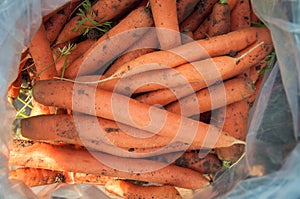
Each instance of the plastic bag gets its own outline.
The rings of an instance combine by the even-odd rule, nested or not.
[[[300,182],[299,176],[300,164],[300,147],[299,143],[300,131],[299,112],[300,99],[299,95],[300,79],[300,2],[296,0],[251,0],[256,13],[271,30],[277,56],[277,61],[273,69],[266,75],[263,88],[251,112],[247,139],[246,156],[237,164],[217,176],[216,181],[208,189],[194,193],[194,198],[280,198],[287,196],[291,198],[299,198],[300,192],[298,186]],[[0,55],[1,64],[0,69],[0,93],[1,101],[0,112],[4,115],[0,119],[1,128],[0,145],[1,149],[0,160],[1,164],[0,171],[0,198],[37,198],[33,191],[20,182],[7,180],[8,173],[7,158],[8,151],[7,147],[11,140],[10,127],[15,114],[12,108],[7,102],[6,93],[8,85],[15,78],[20,55],[25,46],[27,46],[41,21],[41,16],[50,12],[68,0],[16,0],[12,1],[4,0],[0,4],[0,44],[1,48]],[[69,185],[65,186],[51,185],[37,191],[40,197],[51,198],[62,196],[69,198],[105,198],[102,191],[93,186],[85,185]]]

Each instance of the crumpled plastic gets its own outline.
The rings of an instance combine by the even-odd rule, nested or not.
[[[229,169],[219,174],[213,184],[208,188],[194,193],[193,198],[282,198],[286,196],[290,198],[299,198],[300,194],[299,184],[300,160],[300,115],[300,33],[300,1],[294,0],[251,0],[255,12],[271,31],[276,53],[277,60],[272,70],[267,71],[264,79],[264,83],[257,100],[251,110],[247,137],[246,154],[243,159]],[[8,173],[7,156],[9,152],[8,146],[12,139],[11,134],[11,126],[15,113],[13,109],[7,102],[7,87],[16,77],[19,58],[23,49],[28,45],[38,27],[41,22],[41,17],[47,14],[68,0],[1,0],[0,5],[0,58],[1,62],[0,69],[0,111],[3,115],[0,119],[1,130],[0,143],[0,198],[8,199],[29,198],[53,198],[61,196],[68,198],[106,198],[102,191],[94,186],[86,185],[49,185],[38,191],[27,187],[20,181],[7,181]]]

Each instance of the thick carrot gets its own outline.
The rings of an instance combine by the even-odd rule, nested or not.
[[[88,40],[83,41],[77,44],[76,45],[75,49],[71,51],[72,52],[68,55],[65,55],[60,59],[55,64],[58,75],[61,76],[62,72],[64,68],[68,68],[73,62],[74,61],[86,52],[86,51],[97,41],[88,39]]]
[[[166,106],[166,110],[175,113],[180,114],[186,116],[190,116],[216,109],[238,101],[240,101],[249,97],[254,93],[254,85],[250,79],[242,78],[235,78],[224,82],[225,83],[218,84],[199,91],[195,95],[191,95],[181,99]]]
[[[44,23],[47,34],[47,37],[51,45],[54,41],[55,41],[60,32],[63,28],[65,24],[75,8],[79,5],[81,0],[76,0],[68,3],[63,9],[58,11],[57,13],[52,16]]]
[[[188,168],[199,172],[203,174],[211,174],[215,173],[221,169],[222,165],[221,161],[218,158],[215,154],[208,154],[204,157],[200,157],[200,154],[197,152],[186,152],[182,154],[180,153],[172,153],[156,156],[149,158],[152,160],[159,161],[167,163],[172,163],[178,166]]]
[[[92,5],[90,9],[90,13],[89,14],[87,10],[85,10],[86,18],[88,18],[95,21],[100,24],[108,21],[114,18],[119,17],[117,16],[126,12],[130,9],[139,1],[135,0],[121,0],[123,1],[115,0],[100,0],[102,1],[98,1],[93,5]],[[65,25],[63,29],[60,33],[57,39],[56,44],[61,43],[63,43],[73,39],[81,35],[85,28],[81,27],[80,28],[79,22],[85,19],[81,16],[75,16]],[[95,26],[89,20],[85,20],[85,22],[81,25],[89,27]]]
[[[22,181],[28,186],[30,187],[46,185],[56,183],[79,184],[90,184],[105,185],[108,181],[113,179],[113,177],[98,175],[82,173],[77,173],[61,171],[52,170],[35,168],[31,168],[27,167],[28,168],[20,168],[13,170],[12,169],[9,173],[9,179],[21,180]]]
[[[148,131],[155,134],[173,138],[177,141],[196,144],[205,147],[214,147],[229,146],[240,141],[227,137],[226,132],[221,132],[216,128],[210,125],[192,120],[173,113],[168,112],[164,110],[141,103],[133,99],[114,93],[100,89],[96,89],[87,85],[79,84],[75,84],[63,81],[39,81],[34,85],[33,94],[35,100],[46,105],[54,105],[59,107],[72,109],[75,111],[94,115],[115,121]],[[206,140],[205,136],[209,133],[211,135],[219,135],[215,138],[217,143],[213,146],[207,146],[206,143],[202,143]],[[128,104],[128,110],[124,105]],[[151,108],[151,116],[148,114]],[[59,93],[62,97],[57,97]],[[58,91],[64,91],[61,93]]]
[[[121,66],[115,74],[110,77],[113,78],[118,78],[123,76],[126,74],[130,75],[151,70],[175,67],[185,63],[216,56],[223,55],[227,54],[233,51],[238,51],[248,46],[256,40],[257,34],[260,34],[266,29],[262,28],[250,28],[246,29],[240,30],[219,36],[213,37],[208,40],[200,40],[193,42],[188,43],[168,51],[159,51],[147,54],[139,57]]]
[[[198,27],[194,32],[194,39],[197,40],[204,39],[208,37],[208,33],[211,22],[211,18],[212,19],[210,15],[205,18],[205,19]]]
[[[47,79],[51,79],[56,76],[57,76],[57,74],[51,48],[50,47],[50,43],[47,37],[45,29],[43,24],[42,24],[37,32],[34,37],[29,46],[29,50],[35,64],[37,75],[36,79],[42,79],[40,80]]]
[[[15,140],[10,148],[9,161],[10,164],[14,165],[39,168],[62,171],[74,172],[116,177],[150,182],[162,184],[172,185],[184,188],[197,189],[205,187],[209,184],[208,180],[199,173],[192,170],[172,165],[167,165],[163,163],[148,160],[124,158],[117,157],[98,152],[93,152],[93,155],[83,149],[76,149],[65,146],[50,145],[45,143],[41,143],[29,141],[19,141]],[[109,163],[110,166],[106,165]]]
[[[230,21],[231,31],[234,31],[242,28],[246,28],[250,27],[250,1],[248,0],[239,0],[237,4],[231,12]]]
[[[181,1],[176,1],[177,5],[177,12],[178,22],[180,23],[186,19],[194,10],[199,1],[202,1],[200,0],[179,0]]]
[[[160,46],[161,49],[166,50],[176,47],[181,45],[181,39],[179,31],[179,26],[178,22],[177,13],[176,0],[150,0],[151,9],[155,26],[157,28],[156,31]]]
[[[139,185],[129,182],[122,180],[109,180],[105,185],[105,189],[106,191],[126,199],[141,199],[139,198],[148,199],[154,199],[152,198],[159,199],[169,198],[176,199],[181,199],[180,193],[178,191],[175,187],[168,185],[159,186],[151,185],[145,186]]]
[[[150,29],[142,38],[135,43],[122,55],[112,64],[104,74],[106,76],[110,76],[122,65],[142,55],[152,52],[156,49],[158,48],[158,40],[156,34],[155,29]]]
[[[190,31],[194,32],[197,28],[211,12],[214,5],[215,4],[219,1],[217,0],[201,0],[197,5],[195,11],[184,20],[180,25],[180,31]]]
[[[83,75],[88,74],[94,72],[102,67],[117,56],[126,49],[141,38],[145,34],[148,29],[146,27],[152,26],[153,22],[148,9],[144,7],[139,7],[134,10],[115,26],[111,29],[99,39],[97,41],[90,49],[79,58],[73,62],[71,66],[65,71],[65,76],[69,78],[74,78],[78,75]]]
[[[210,37],[225,34],[229,32],[230,32],[230,8],[228,2],[227,4],[227,0],[221,0],[213,6],[213,9],[211,15],[211,25],[210,23],[208,34]]]

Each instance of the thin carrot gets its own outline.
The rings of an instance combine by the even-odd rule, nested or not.
[[[248,0],[239,0],[237,4],[233,10],[231,12],[230,21],[231,31],[237,30],[242,28],[246,28],[250,27],[250,1]]]
[[[223,55],[227,54],[233,51],[238,51],[246,47],[252,43],[256,40],[257,34],[266,30],[262,28],[255,28],[251,27],[251,28],[235,31],[219,36],[214,37],[208,40],[200,40],[193,42],[188,43],[168,51],[160,51],[146,54],[135,59],[121,66],[117,72],[109,78],[119,78],[125,75],[125,74],[130,75],[138,73],[145,72],[149,70],[161,69],[166,68],[175,67],[185,63],[201,59]]]
[[[180,31],[190,31],[194,32],[197,28],[211,12],[214,5],[215,4],[219,1],[217,0],[201,0],[197,5],[195,11],[184,20],[180,25]]]
[[[75,8],[79,5],[81,0],[76,0],[68,3],[63,9],[58,11],[57,13],[52,16],[44,23],[47,34],[47,37],[51,45],[54,41],[55,41],[60,32],[63,28],[68,19]]]
[[[166,110],[175,113],[180,114],[186,116],[190,116],[209,111],[210,110],[216,109],[226,105],[231,104],[235,102],[240,101],[249,97],[254,93],[254,89],[252,81],[250,79],[242,78],[235,78],[224,82],[224,83],[218,84],[199,91],[194,95],[188,96],[170,104],[166,106]]]
[[[118,15],[122,14],[132,8],[138,1],[136,0],[125,0],[121,1],[117,0],[103,0],[95,2],[96,3],[84,11],[87,16],[78,16],[78,15],[74,17],[65,25],[63,29],[60,33],[55,44],[67,42],[79,36],[84,32],[86,28],[95,26],[95,22],[99,24],[106,22],[114,18],[118,17]]]
[[[35,100],[46,105],[54,105],[59,107],[72,109],[75,111],[94,115],[126,124],[133,127],[142,129],[155,134],[173,138],[176,137],[175,141],[197,144],[205,146],[204,142],[206,133],[212,134],[216,133],[220,137],[216,138],[216,144],[208,147],[214,147],[229,146],[240,141],[236,140],[232,140],[231,137],[227,137],[226,132],[221,132],[216,128],[207,124],[195,121],[170,112],[141,103],[133,99],[114,93],[81,84],[75,84],[63,81],[39,81],[34,85],[33,94]],[[60,93],[61,97],[58,97],[59,91],[64,91]],[[128,109],[123,106],[129,104]],[[151,108],[151,118],[149,114]],[[55,90],[56,95],[53,95]]]
[[[111,29],[99,39],[97,41],[86,53],[72,63],[72,64],[65,72],[65,76],[69,78],[75,78],[78,74],[83,75],[91,73],[101,68],[106,64],[113,59],[130,46],[141,38],[145,34],[148,29],[146,27],[152,26],[153,22],[148,9],[144,7],[139,7],[134,10],[115,26]]]
[[[62,171],[74,172],[116,177],[150,182],[175,186],[192,189],[197,189],[205,187],[209,184],[208,180],[199,173],[192,170],[172,165],[167,165],[163,163],[148,160],[124,158],[117,157],[98,152],[93,152],[93,155],[86,150],[82,149],[76,149],[65,146],[50,145],[43,143],[23,141],[19,141],[15,140],[10,148],[9,163],[14,165],[39,168]],[[106,166],[108,161],[111,166]]]
[[[226,0],[221,0],[213,6],[213,9],[211,15],[211,22],[208,33],[209,37],[225,34],[229,32],[230,32],[230,7]]]
[[[181,199],[180,193],[179,193],[177,189],[172,186],[168,185],[159,186],[151,185],[145,186],[139,185],[129,182],[122,180],[109,180],[105,185],[105,189],[106,191],[114,194],[123,198],[130,199],[137,199],[141,198],[145,199],[149,199],[153,198],[158,199],[168,198],[177,199]]]
[[[179,26],[178,22],[177,13],[176,0],[150,0],[151,9],[155,26],[157,28],[156,30],[158,39],[160,44],[160,48],[166,50],[176,47],[181,45],[181,39],[179,31]]]
[[[38,186],[47,185],[55,183],[78,184],[90,184],[105,185],[108,181],[113,179],[113,177],[98,175],[82,173],[77,173],[61,171],[52,170],[26,167],[27,168],[20,168],[13,170],[12,169],[9,173],[9,179],[22,180],[27,186],[31,187]]]
[[[211,21],[211,17],[210,15],[206,17],[204,21],[200,24],[194,32],[194,39],[197,40],[204,39],[208,37],[209,25],[210,27]]]

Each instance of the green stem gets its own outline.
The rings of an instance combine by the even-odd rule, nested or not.
[[[219,3],[222,4],[227,4],[228,2],[228,0],[220,0]]]

